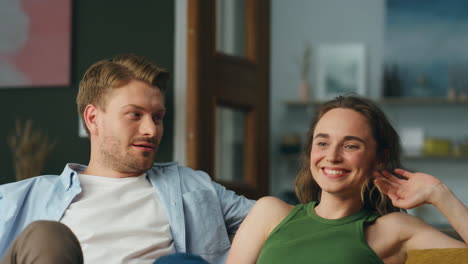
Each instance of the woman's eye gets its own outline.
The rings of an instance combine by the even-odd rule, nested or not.
[[[346,145],[345,144],[345,149],[354,150],[359,149],[359,146],[350,144]]]
[[[316,145],[320,147],[324,147],[328,145],[327,144],[326,142],[317,142]]]

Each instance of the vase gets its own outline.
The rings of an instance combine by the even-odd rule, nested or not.
[[[300,101],[309,101],[310,99],[309,82],[306,80],[301,80],[300,84],[299,85],[299,97]]]

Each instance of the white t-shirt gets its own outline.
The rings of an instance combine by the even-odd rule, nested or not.
[[[75,233],[82,247],[85,263],[133,263],[137,264],[152,263],[160,256],[169,254],[174,252],[174,247],[167,215],[157,195],[156,191],[146,178],[146,174],[137,177],[121,178],[113,178],[78,174],[82,190],[81,194],[77,196],[65,212],[61,222],[67,225]]]

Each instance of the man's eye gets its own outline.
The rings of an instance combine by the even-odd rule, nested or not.
[[[141,117],[141,114],[137,112],[132,112],[130,113],[129,113],[131,117],[137,118]]]
[[[159,121],[163,119],[163,116],[161,115],[157,115],[152,118],[156,121]]]
[[[158,122],[162,121],[164,119],[165,113],[161,111],[162,112],[158,112],[153,115],[153,121]]]

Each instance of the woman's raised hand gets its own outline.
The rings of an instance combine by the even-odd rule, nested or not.
[[[395,169],[393,174],[388,171],[377,171],[373,173],[375,178],[374,182],[379,189],[390,197],[394,206],[405,209],[411,209],[426,203],[434,203],[431,199],[441,183],[438,179],[431,175],[418,172],[414,173],[401,169]],[[399,177],[395,176],[396,173]]]

